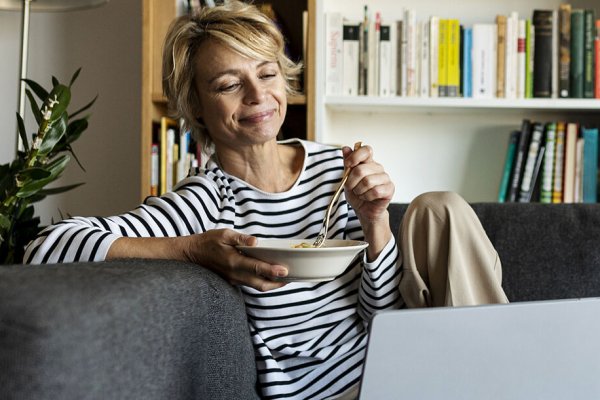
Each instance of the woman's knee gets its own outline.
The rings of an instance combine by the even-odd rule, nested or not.
[[[447,214],[448,210],[461,209],[465,207],[469,207],[466,201],[461,196],[454,192],[446,191],[439,191],[435,192],[427,192],[419,195],[411,202],[409,207],[418,210],[428,210],[438,215],[442,215]]]

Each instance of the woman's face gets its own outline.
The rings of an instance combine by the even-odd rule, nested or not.
[[[286,95],[285,82],[277,63],[254,60],[241,56],[216,41],[208,40],[201,45],[197,52],[195,69],[196,87],[200,101],[200,109],[198,115],[203,121],[216,147],[233,147],[237,148],[241,145],[261,144],[276,138],[286,114]]]

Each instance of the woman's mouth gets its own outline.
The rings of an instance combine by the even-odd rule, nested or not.
[[[238,119],[239,122],[245,124],[254,124],[263,122],[269,119],[274,115],[275,111],[276,110],[269,110],[267,111],[259,112],[248,115]]]

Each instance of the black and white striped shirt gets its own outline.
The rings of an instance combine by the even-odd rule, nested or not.
[[[342,275],[331,281],[315,283],[290,283],[282,288],[263,293],[243,285],[241,291],[245,301],[251,335],[255,350],[260,388],[264,399],[326,398],[336,396],[355,386],[360,378],[367,339],[367,324],[375,310],[398,308],[402,302],[398,289],[400,269],[398,248],[393,238],[374,262],[368,263],[364,257],[356,259]],[[202,174],[182,180],[172,192],[159,197],[151,197],[133,211],[114,217],[72,218],[48,227],[28,247],[25,257],[26,263],[44,263],[103,260],[112,242],[120,237],[171,237],[204,232],[211,229],[228,228],[261,238],[314,238],[318,234],[325,210],[343,174],[343,158],[341,149],[306,141],[293,140],[281,143],[303,146],[305,151],[304,167],[295,185],[284,193],[266,193],[223,171],[211,160]],[[342,194],[331,218],[329,237],[363,240],[363,234],[358,219]]]

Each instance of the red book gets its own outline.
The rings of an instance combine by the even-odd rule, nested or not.
[[[596,22],[595,52],[595,98],[600,98],[600,18]]]

